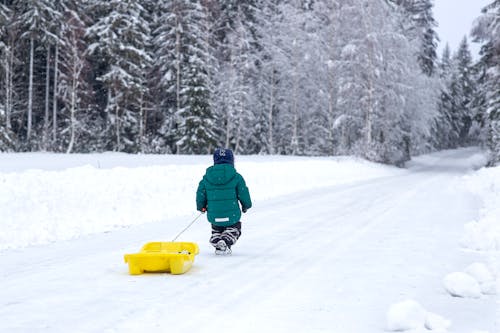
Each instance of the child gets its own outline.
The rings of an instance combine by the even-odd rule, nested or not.
[[[196,197],[197,210],[203,212],[207,211],[207,219],[212,225],[212,234],[209,242],[215,247],[215,254],[231,254],[231,247],[237,241],[241,234],[241,221],[240,223],[241,212],[245,213],[252,205],[249,191],[242,176],[234,169],[234,159],[233,152],[229,149],[217,148],[213,154],[214,165],[208,168],[203,178],[200,182],[197,190]],[[239,206],[238,201],[241,205],[241,211]]]

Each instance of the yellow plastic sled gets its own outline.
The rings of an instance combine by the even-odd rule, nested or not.
[[[136,275],[146,272],[169,272],[172,274],[182,274],[188,271],[191,267],[194,261],[194,257],[199,253],[199,249],[197,243],[185,242],[151,242],[145,244],[139,253],[131,254],[125,254],[124,258],[125,262],[129,264],[129,274]]]

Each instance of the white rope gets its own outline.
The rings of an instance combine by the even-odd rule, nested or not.
[[[188,226],[183,229],[172,241],[173,242],[175,242],[176,239],[188,229],[189,229],[200,216],[204,214],[202,213],[200,213],[194,220],[190,222]]]

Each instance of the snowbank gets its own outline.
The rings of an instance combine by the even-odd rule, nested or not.
[[[466,273],[460,272],[455,272],[449,274],[445,277],[443,282],[446,290],[451,295],[455,297],[472,298],[479,298],[481,294],[481,290],[478,282],[473,277]]]
[[[478,266],[469,267],[467,273],[475,277],[479,281],[482,294],[490,295],[497,294],[500,289],[500,186],[500,167],[493,168],[484,168],[465,178],[468,188],[480,198],[482,202],[482,208],[480,214],[479,219],[466,224],[464,236],[461,241],[462,246],[469,249],[483,251],[488,258],[488,264],[489,268]]]
[[[387,313],[387,327],[389,331],[398,331],[421,330],[425,329],[436,332],[446,332],[451,323],[450,321],[436,314],[429,312],[416,301],[410,299],[391,305]]]
[[[211,156],[188,156],[105,154],[73,155],[43,154],[0,154],[0,209],[2,216],[0,223],[0,250],[75,238],[84,235],[109,231],[118,228],[195,214],[195,190],[206,168],[212,164]],[[366,179],[386,176],[405,171],[352,158],[314,158],[268,157],[258,156],[241,158],[236,156],[236,168],[245,177],[256,205],[261,201],[291,193]]]
[[[483,206],[479,220],[468,223],[465,227],[465,234],[461,242],[464,247],[476,250],[488,251],[492,250],[496,251],[500,250],[500,223],[497,222],[500,221],[500,167],[494,168],[483,168],[470,176],[466,176],[466,183],[469,189],[481,198]]]

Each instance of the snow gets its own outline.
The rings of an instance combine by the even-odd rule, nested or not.
[[[63,170],[50,165],[50,159],[54,158],[57,164],[62,157],[43,154],[20,155],[18,163],[16,157],[3,166],[8,172],[0,174],[0,208],[4,215],[0,235],[0,250],[47,243],[54,241],[67,240],[90,234],[111,231],[118,228],[158,221],[188,215],[193,212],[193,194],[204,171],[211,161],[209,156],[195,158],[188,156],[165,159],[145,157],[144,160],[157,165],[141,165],[137,158],[131,157],[131,164],[134,168],[118,166],[125,157],[121,154],[112,154],[81,156],[85,163],[94,162],[78,167],[78,159],[72,156],[62,161]],[[243,158],[237,169],[251,180],[252,194],[257,202],[295,192],[384,176],[395,172],[387,167],[374,167],[369,163],[360,160],[319,158],[315,159],[294,159],[292,164],[285,158],[268,159],[256,157],[252,159]],[[41,168],[11,172],[17,164],[35,159],[37,165],[30,164],[30,168]],[[4,160],[9,160],[9,154],[2,156]],[[300,177],[291,177],[291,175],[303,175]],[[56,168],[47,172],[47,168]]]
[[[215,257],[208,241],[210,226],[205,221],[196,223],[179,237],[179,241],[193,241],[199,243],[200,251],[191,270],[180,276],[161,274],[128,275],[123,254],[137,252],[144,243],[158,240],[169,241],[196,217],[194,198],[197,183],[211,162],[211,156],[128,155],[115,153],[82,155],[30,154],[0,154],[0,259],[3,268],[0,272],[0,332],[143,332],[149,330],[179,332],[310,332],[371,333],[393,331],[422,332],[490,333],[499,332],[497,292],[500,263],[497,233],[499,217],[500,168],[480,168],[485,161],[483,152],[472,148],[446,151],[414,158],[405,170],[348,157],[314,158],[271,156],[236,156],[236,167],[245,178],[255,204],[243,218],[243,234],[230,257]],[[448,290],[456,294],[476,294],[472,297],[453,297]],[[471,234],[470,223],[476,226]]]
[[[500,167],[494,168],[484,168],[473,174],[465,177],[468,189],[482,199],[483,205],[479,217],[466,224],[464,237],[461,242],[464,247],[476,250],[488,251],[493,250],[500,250],[500,224],[498,223],[500,215]]]
[[[424,326],[425,321],[426,317],[426,310],[417,302],[413,300],[407,300],[402,302],[392,305],[389,310],[387,316],[388,329],[391,331],[404,331],[412,329],[416,329]]]
[[[480,286],[476,279],[475,279],[468,274],[461,272],[455,272],[447,275],[444,279],[444,285],[447,291],[453,296],[458,297],[462,297],[479,298],[481,294]]]
[[[439,315],[432,313],[428,312],[426,318],[425,324],[424,325],[426,329],[436,332],[446,332],[447,330],[451,325],[451,321],[446,319]]]
[[[418,331],[423,332],[428,330],[435,332],[447,332],[448,327],[450,327],[451,323],[450,321],[437,314],[428,311],[420,304],[414,300],[409,299],[392,305],[387,314],[387,327],[389,331],[394,331],[398,332],[403,331]]]
[[[490,282],[494,280],[494,277],[487,266],[483,263],[474,263],[472,264],[466,268],[465,273],[466,273],[474,278],[478,283],[482,284]]]

